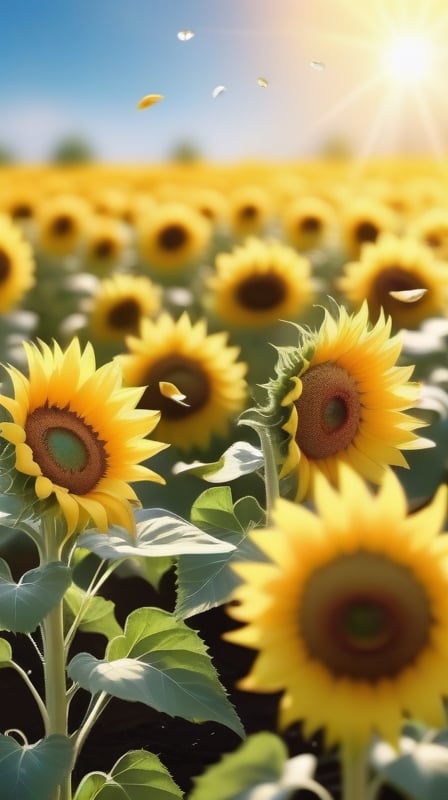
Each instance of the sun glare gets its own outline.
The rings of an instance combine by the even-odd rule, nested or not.
[[[403,85],[414,85],[422,83],[429,75],[432,64],[432,51],[431,44],[428,39],[415,33],[406,33],[393,38],[385,48],[383,61],[386,74],[393,80]]]

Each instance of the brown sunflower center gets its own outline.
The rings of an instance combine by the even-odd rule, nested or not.
[[[158,234],[158,245],[162,250],[173,251],[180,249],[187,243],[189,236],[188,232],[183,225],[177,223],[173,223],[165,226]]]
[[[371,242],[375,242],[379,234],[379,230],[378,226],[374,223],[366,220],[367,221],[361,221],[356,227],[354,232],[357,243]]]
[[[353,441],[357,433],[361,419],[361,402],[356,383],[346,370],[334,362],[326,362],[310,368],[301,376],[302,392],[295,404],[298,415],[296,442],[305,455],[313,459],[323,459],[345,450]]]
[[[110,257],[114,254],[114,244],[112,240],[107,238],[103,238],[98,240],[95,244],[93,250],[95,257],[102,259],[106,259]]]
[[[239,283],[235,292],[237,303],[241,306],[251,311],[264,311],[276,308],[284,299],[286,294],[286,287],[284,282],[281,277],[273,272],[267,272],[262,274],[251,275]]]
[[[259,211],[256,205],[251,204],[247,204],[242,206],[239,210],[239,216],[241,220],[246,221],[251,221],[255,220],[258,215]]]
[[[406,566],[380,554],[360,550],[351,554],[341,556],[314,571],[305,585],[300,604],[300,620],[301,634],[310,656],[323,663],[332,674],[360,680],[378,680],[396,675],[415,661],[424,649],[429,639],[432,618],[428,596],[415,575]]]
[[[32,451],[35,462],[40,466],[43,475],[56,484],[65,488],[73,494],[85,495],[92,491],[107,471],[107,456],[105,445],[93,428],[74,412],[68,409],[54,406],[41,406],[29,414],[25,425],[26,441]]]
[[[33,208],[27,203],[23,202],[21,203],[17,203],[12,207],[11,211],[11,215],[15,220],[25,219],[29,218],[33,216]]]
[[[390,291],[406,291],[418,289],[427,288],[424,281],[418,276],[406,270],[399,266],[392,265],[381,271],[377,277],[374,286],[375,298],[378,306],[383,306],[386,312],[392,313],[398,307],[403,310],[403,303],[399,300],[390,296]],[[410,305],[413,306],[420,301],[418,300]]]
[[[320,232],[322,225],[321,221],[317,216],[309,215],[302,218],[299,227],[300,231],[306,234],[316,234]]]
[[[138,302],[133,298],[126,298],[116,303],[109,311],[107,319],[108,326],[113,329],[120,331],[128,331],[137,332],[141,318],[141,308]]]
[[[4,250],[0,248],[0,284],[5,282],[8,278],[10,273],[11,267],[11,260],[8,254]]]
[[[53,219],[51,226],[51,230],[52,234],[58,237],[60,236],[63,237],[71,234],[74,228],[74,223],[72,217],[67,214],[60,214]]]
[[[163,417],[169,420],[175,420],[184,418],[200,410],[208,401],[211,389],[209,378],[201,364],[185,356],[175,355],[169,355],[152,365],[144,382],[148,385],[138,405],[143,408],[160,410]],[[174,384],[186,398],[187,406],[181,405],[170,399],[165,397],[160,393],[159,382],[166,382]]]

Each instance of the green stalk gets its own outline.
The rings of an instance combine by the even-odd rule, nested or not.
[[[342,745],[341,752],[342,780],[343,790],[342,794],[343,800],[368,800],[367,756],[368,750],[367,746],[354,742],[347,742]]]
[[[270,430],[261,426],[257,428],[260,439],[264,460],[264,473],[266,500],[266,519],[268,525],[271,521],[272,510],[276,500],[279,496],[279,482],[274,448]]]
[[[47,713],[46,736],[57,734],[68,737],[68,711],[66,677],[66,668],[64,650],[63,610],[63,599],[56,607],[51,610],[44,619],[42,624],[45,688],[45,701]],[[41,560],[45,563],[61,560],[62,545],[57,529],[55,520],[47,514],[42,521],[42,530],[44,539],[45,555]],[[55,800],[71,800],[71,779],[70,774],[67,779],[60,787]]]

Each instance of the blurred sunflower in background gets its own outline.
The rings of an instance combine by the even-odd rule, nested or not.
[[[76,254],[80,247],[87,229],[91,213],[91,208],[86,200],[81,195],[74,193],[68,194],[57,194],[43,197],[36,210],[36,246],[39,257],[46,256],[58,258]]]
[[[100,276],[104,276],[114,270],[127,266],[130,254],[131,239],[129,230],[121,220],[102,214],[98,214],[91,217],[85,233],[82,251],[82,262],[81,267]]]
[[[3,452],[2,458],[11,461],[11,484],[10,489],[24,498],[24,506],[44,514],[46,508],[58,514],[65,523],[68,536],[78,532],[90,524],[106,532],[110,525],[118,524],[133,532],[135,525],[131,507],[140,502],[128,482],[147,480],[164,483],[163,478],[141,463],[168,445],[145,438],[154,429],[160,416],[157,410],[137,410],[136,406],[142,394],[142,388],[124,388],[118,363],[110,362],[96,370],[94,350],[89,343],[82,352],[78,339],[74,339],[64,352],[55,342],[51,348],[43,342],[38,345],[24,343],[28,364],[28,378],[13,367],[6,369],[13,386],[13,396],[0,395],[0,403],[13,420],[0,422],[0,436],[9,443]]]
[[[0,313],[6,313],[15,308],[22,300],[28,291],[35,283],[35,259],[31,245],[25,238],[19,226],[12,221],[10,217],[5,214],[0,214]]]
[[[281,319],[294,319],[311,304],[314,294],[310,263],[307,258],[297,253],[294,248],[277,241],[267,241],[251,236],[242,245],[236,245],[230,253],[220,252],[215,259],[215,272],[206,281],[206,304],[208,311],[226,325],[233,328],[258,329],[276,324]]]
[[[341,306],[335,319],[327,309],[321,327],[315,332],[298,327],[300,338],[299,346],[280,348],[275,377],[265,384],[269,399],[268,406],[258,408],[260,418],[272,431],[276,441],[281,478],[287,479],[288,490],[298,502],[313,495],[316,476],[322,473],[336,485],[339,464],[343,462],[353,467],[362,476],[376,484],[380,481],[387,465],[408,467],[402,450],[425,447],[432,443],[417,436],[413,431],[423,426],[423,422],[405,412],[417,403],[421,389],[419,384],[408,382],[414,366],[396,366],[403,345],[398,335],[391,337],[391,320],[381,313],[374,327],[369,322],[368,307],[365,302],[356,314],[351,315]]]
[[[384,202],[368,195],[355,200],[350,200],[340,209],[339,220],[340,235],[342,248],[349,258],[358,258],[362,248],[366,243],[374,243],[382,232],[396,232],[399,225],[399,216]]]
[[[161,309],[162,299],[162,289],[147,277],[122,274],[117,274],[99,282],[90,303],[88,324],[89,334],[93,340],[102,341],[120,341],[124,342],[126,336],[132,334],[137,335],[143,318],[156,316]]]
[[[258,692],[282,692],[279,715],[281,728],[302,720],[306,737],[323,728],[327,744],[366,746],[374,734],[397,746],[403,722],[411,716],[436,728],[446,725],[444,701],[448,691],[448,537],[440,535],[446,512],[446,487],[442,487],[426,508],[408,516],[405,495],[397,478],[388,470],[377,494],[373,495],[355,472],[346,466],[340,469],[339,492],[335,491],[322,475],[316,482],[316,512],[279,498],[274,510],[272,529],[253,531],[249,537],[271,560],[271,564],[238,563],[233,567],[243,582],[235,591],[228,615],[245,625],[224,635],[226,640],[259,651],[248,675],[237,683],[240,689]]]
[[[261,236],[266,233],[268,227],[272,222],[273,214],[272,200],[267,189],[259,184],[241,183],[228,193],[228,222],[230,235],[238,240],[251,236]]]
[[[283,209],[281,217],[281,224],[285,240],[291,245],[300,251],[304,252],[319,248],[327,247],[334,243],[335,234],[337,230],[337,215],[333,206],[328,202],[319,196],[305,195],[288,202]]]
[[[199,211],[185,203],[167,202],[156,206],[146,215],[141,215],[138,220],[137,239],[137,245],[142,263],[161,280],[178,280],[183,271],[198,263],[199,259],[205,255],[211,239],[211,225]]]
[[[408,233],[432,249],[438,259],[448,260],[448,207],[435,206],[427,209],[417,216],[409,226]]]
[[[446,314],[448,306],[448,266],[444,261],[437,259],[432,249],[412,236],[397,236],[386,233],[379,237],[375,244],[365,245],[358,261],[349,262],[344,266],[343,274],[338,281],[338,286],[348,301],[355,306],[359,306],[366,299],[368,303],[370,318],[375,322],[382,308],[391,318],[395,328],[416,328],[428,317]],[[412,302],[406,302],[406,294],[401,298],[400,292],[416,292],[416,297],[411,296]]]
[[[182,450],[197,448],[204,450],[209,446],[213,437],[225,437],[232,423],[247,401],[248,388],[245,379],[247,368],[239,359],[239,348],[227,345],[228,333],[222,332],[208,334],[206,321],[202,318],[193,323],[185,311],[176,321],[168,313],[162,313],[156,321],[143,320],[139,336],[127,338],[128,353],[116,357],[122,366],[125,385],[146,385],[139,404],[141,408],[155,408],[160,410],[161,418],[156,433],[159,438]]]

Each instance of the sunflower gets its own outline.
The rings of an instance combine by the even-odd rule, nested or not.
[[[441,487],[428,507],[408,516],[405,495],[397,478],[388,470],[375,497],[350,467],[341,467],[339,493],[321,475],[316,484],[316,512],[281,498],[274,508],[273,528],[251,532],[250,537],[271,558],[271,564],[239,563],[234,568],[244,581],[233,596],[239,604],[228,608],[229,615],[246,625],[224,635],[227,640],[259,651],[248,675],[239,682],[240,689],[261,692],[283,691],[279,711],[281,728],[302,720],[306,737],[323,727],[328,745],[341,744],[367,745],[372,735],[378,735],[396,747],[402,723],[409,715],[437,728],[445,724],[443,699],[448,693],[448,537],[439,535],[446,513],[446,487]]]
[[[139,501],[128,481],[147,480],[165,483],[159,475],[138,463],[158,453],[166,445],[143,438],[158,424],[159,411],[142,411],[135,408],[142,394],[142,388],[124,388],[118,364],[111,362],[96,370],[94,351],[89,343],[82,352],[77,338],[63,352],[55,342],[52,349],[42,342],[38,345],[24,343],[29,371],[28,379],[14,367],[7,368],[14,390],[14,397],[0,395],[0,403],[11,415],[12,421],[0,422],[0,435],[11,445],[15,464],[14,492],[21,493],[29,505],[42,501],[65,519],[68,536],[91,524],[106,532],[113,523],[133,530],[132,504]]]
[[[288,242],[300,251],[306,251],[317,248],[327,246],[337,228],[336,224],[337,218],[334,208],[326,201],[318,196],[306,195],[295,199],[287,203],[283,211],[281,221],[285,236]]]
[[[429,441],[418,437],[413,430],[423,426],[423,422],[403,412],[413,406],[419,397],[420,384],[408,382],[414,366],[396,366],[402,345],[399,335],[391,337],[391,321],[381,313],[374,327],[368,322],[368,305],[364,303],[359,311],[351,317],[342,306],[336,319],[326,310],[324,319],[319,329],[313,332],[298,328],[303,340],[295,347],[280,348],[275,377],[266,386],[270,401],[265,408],[254,409],[263,423],[273,429],[280,469],[280,479],[285,479],[286,495],[292,494],[297,501],[312,495],[316,476],[321,473],[336,484],[338,463],[348,463],[367,479],[375,483],[380,481],[386,465],[408,467],[401,450],[428,447]]]
[[[412,236],[399,237],[392,234],[382,234],[375,244],[365,245],[358,261],[346,263],[344,273],[338,282],[338,286],[348,300],[358,306],[367,299],[371,319],[375,320],[378,316],[381,308],[391,317],[395,328],[416,328],[428,317],[441,315],[446,311],[448,300],[448,269],[446,263],[437,259],[432,249]],[[425,291],[412,302],[406,302],[389,293],[416,290],[420,289]]]
[[[89,317],[89,325],[92,338],[100,340],[124,340],[125,336],[132,334],[137,335],[143,318],[157,314],[161,306],[161,288],[157,286],[147,277],[121,274],[116,274],[110,278],[106,278],[99,282],[96,292],[92,300]]]
[[[161,412],[161,419],[157,429],[157,436],[178,448],[185,450],[195,447],[206,449],[214,435],[222,437],[226,436],[231,422],[242,409],[247,399],[246,365],[238,360],[239,348],[227,345],[228,334],[223,332],[208,334],[205,319],[193,323],[185,311],[177,321],[165,312],[155,321],[143,320],[139,337],[129,337],[127,341],[130,352],[116,357],[122,364],[124,380],[127,384],[147,386],[139,404],[145,408],[158,408]],[[177,397],[184,398],[185,403],[176,401],[165,387],[172,387]]]
[[[0,214],[0,313],[8,312],[20,302],[25,294],[35,284],[35,262],[31,246],[25,238],[20,228],[6,214]]]
[[[398,225],[398,218],[395,212],[385,203],[372,197],[367,196],[347,202],[340,214],[340,224],[342,243],[350,257],[358,258],[363,246],[367,243],[374,243],[382,232],[395,232]]]
[[[236,245],[231,253],[220,252],[215,259],[215,273],[207,281],[208,301],[214,314],[230,326],[244,328],[259,328],[277,323],[280,318],[293,319],[310,304],[314,293],[311,277],[311,266],[309,260],[296,252],[293,248],[276,241],[268,242],[251,236],[243,245]]]
[[[122,264],[127,254],[130,243],[130,237],[128,229],[121,220],[103,214],[93,215],[86,231],[83,253],[84,265],[88,270],[96,274],[103,275],[110,272]]]
[[[161,276],[167,278],[174,276],[196,263],[199,258],[206,252],[211,240],[211,226],[201,213],[186,203],[166,202],[155,207],[148,214],[139,216],[137,234],[138,246],[142,260],[151,269]]]
[[[419,240],[431,248],[437,257],[444,260],[448,259],[448,207],[436,206],[420,213],[409,227],[409,232]]]
[[[42,200],[36,210],[37,239],[36,246],[39,251],[46,256],[55,257],[67,256],[76,252],[80,245],[87,228],[91,211],[91,209],[85,198],[74,192],[50,195]]]
[[[268,190],[261,185],[243,183],[231,191],[228,197],[228,219],[231,234],[238,239],[243,239],[251,235],[262,235],[271,221],[273,212],[271,199]]]

